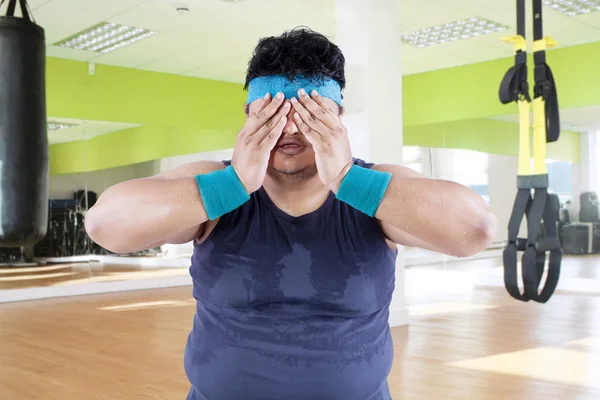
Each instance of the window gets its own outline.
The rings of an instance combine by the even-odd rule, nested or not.
[[[421,149],[420,147],[410,146],[403,146],[402,150],[403,152],[403,165],[406,167],[416,171],[422,174],[422,168]]]
[[[485,201],[489,203],[489,193],[488,158],[488,154],[480,152],[465,150],[453,150],[453,154],[452,158],[453,164],[453,180],[461,184],[470,188],[483,197]]]
[[[564,204],[567,200],[572,200],[573,187],[572,176],[572,163],[565,161],[547,160],[546,164],[548,172],[549,184],[548,188],[550,192],[558,195],[560,199],[560,202]]]

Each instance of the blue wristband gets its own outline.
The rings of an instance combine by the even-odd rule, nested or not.
[[[232,166],[229,166],[224,169],[215,171],[205,174],[200,174],[195,177],[209,220],[214,220],[227,213],[237,208],[250,199],[249,195],[241,182]]]
[[[358,210],[372,217],[374,216],[383,198],[392,177],[391,173],[364,168],[357,165],[353,165],[344,178],[341,183],[336,196],[337,199],[346,203]]]

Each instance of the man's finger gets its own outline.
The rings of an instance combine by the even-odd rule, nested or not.
[[[307,125],[312,129],[323,135],[327,134],[331,130],[327,126],[323,124],[320,120],[302,105],[299,101],[294,98],[293,97],[291,101],[295,110],[300,116],[303,123]]]
[[[274,116],[265,123],[261,128],[257,130],[256,134],[253,135],[253,139],[259,144],[269,135],[279,122],[281,118],[286,116],[290,110],[290,106],[289,102],[285,102],[285,103]]]
[[[322,122],[326,126],[330,129],[334,130],[339,122],[335,116],[328,112],[328,106],[323,99],[314,89],[310,97],[303,88],[298,91],[300,101],[304,106],[311,114],[315,118]]]
[[[284,95],[280,91],[270,102],[266,101],[267,104],[260,110],[256,110],[249,116],[249,120],[247,121],[249,134],[252,135],[254,134],[274,116],[280,108],[281,105],[284,100]]]
[[[271,94],[269,93],[267,93],[260,101],[256,108],[255,112],[260,112],[264,109],[271,99]]]
[[[323,136],[318,132],[313,129],[307,124],[306,124],[298,113],[294,113],[294,120],[299,130],[313,146],[317,150],[323,141]]]
[[[284,128],[287,123],[287,117],[284,115],[275,126],[274,128],[269,131],[269,132],[259,145],[260,149],[270,152],[275,146],[279,139],[282,134]]]
[[[336,121],[340,120],[340,107],[336,102],[337,107],[331,108],[331,105],[326,102],[324,97],[319,94],[317,90],[313,90],[310,97],[318,104]]]

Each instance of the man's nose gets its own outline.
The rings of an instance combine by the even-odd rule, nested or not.
[[[299,130],[297,126],[293,117],[295,111],[289,100],[286,100],[287,103],[290,103],[290,106],[289,111],[287,115],[287,122],[283,130],[283,133],[291,135],[293,135],[299,132]]]

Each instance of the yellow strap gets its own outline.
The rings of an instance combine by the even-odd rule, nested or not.
[[[543,51],[558,46],[558,44],[555,40],[550,37],[544,37],[543,39],[539,40],[533,42],[533,52]]]
[[[527,49],[527,44],[526,40],[523,36],[518,35],[514,36],[503,37],[502,40],[508,43],[513,43],[514,45],[514,52],[516,53],[519,51],[526,51]]]
[[[545,110],[545,102],[542,97],[538,97],[533,100],[534,122],[534,137],[533,141],[534,155],[534,173],[535,175],[547,173],[546,160],[546,138],[547,132]]]
[[[519,141],[520,145],[519,152],[519,167],[518,176],[525,176],[543,174],[547,174],[546,159],[546,127],[545,104],[544,99],[540,97],[533,100],[534,122],[533,153],[534,164],[532,173],[531,158],[531,148],[530,135],[531,125],[530,114],[531,104],[524,100],[519,100],[518,103],[520,119],[520,124]],[[505,42],[513,43],[515,52],[527,50],[527,44],[526,39],[521,35],[502,37]],[[545,37],[541,40],[533,41],[533,52],[543,51],[549,48],[555,47],[559,44],[550,37]]]
[[[530,103],[525,100],[519,100],[518,105],[520,118],[519,155],[519,165],[518,176],[526,176],[531,175],[531,162],[530,139]]]

